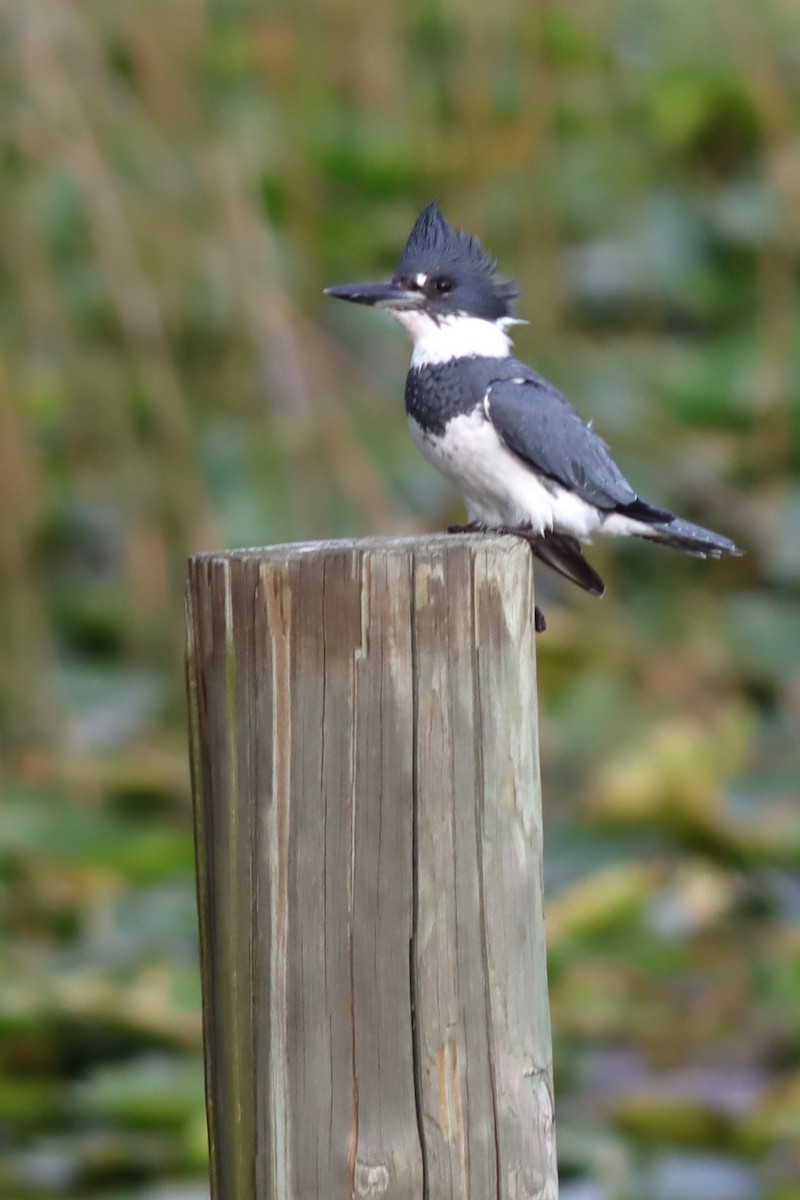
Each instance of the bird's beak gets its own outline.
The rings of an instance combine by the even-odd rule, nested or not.
[[[382,308],[410,309],[419,307],[424,297],[417,291],[409,291],[391,283],[342,285],[326,288],[325,294],[352,302]]]

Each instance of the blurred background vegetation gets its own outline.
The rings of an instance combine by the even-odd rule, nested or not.
[[[564,1200],[791,1200],[800,1194],[800,495],[798,283],[800,240],[800,13],[795,0],[550,0],[516,3],[210,0],[6,0],[0,11],[0,506],[0,692],[4,799],[0,858],[5,932],[0,1013],[0,1196],[191,1199],[206,1195],[196,938],[181,668],[184,557],[195,549],[342,535],[438,529],[461,516],[457,499],[416,454],[406,432],[401,395],[409,348],[388,319],[323,299],[322,286],[390,273],[418,209],[436,194],[450,220],[478,234],[524,290],[516,349],[559,385],[609,440],[622,467],[648,498],[728,533],[748,551],[745,559],[700,564],[641,543],[592,551],[610,589],[601,603],[536,572],[550,627],[538,643],[547,832],[548,915]]]

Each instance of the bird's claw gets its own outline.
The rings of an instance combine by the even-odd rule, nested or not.
[[[463,525],[452,525],[447,528],[447,534],[481,533],[486,532],[485,526],[477,522],[473,522]]]

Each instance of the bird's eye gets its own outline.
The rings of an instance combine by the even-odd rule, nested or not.
[[[452,291],[453,287],[453,283],[451,279],[445,276],[438,276],[433,280],[434,288],[438,294],[443,295]]]

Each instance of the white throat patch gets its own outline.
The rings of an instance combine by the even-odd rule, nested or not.
[[[410,335],[414,343],[411,367],[420,367],[449,361],[456,358],[473,356],[488,357],[507,357],[510,353],[511,339],[505,330],[504,325],[516,323],[512,318],[495,322],[459,314],[444,317],[438,321],[418,310],[404,310],[398,309],[390,312],[393,317]]]

